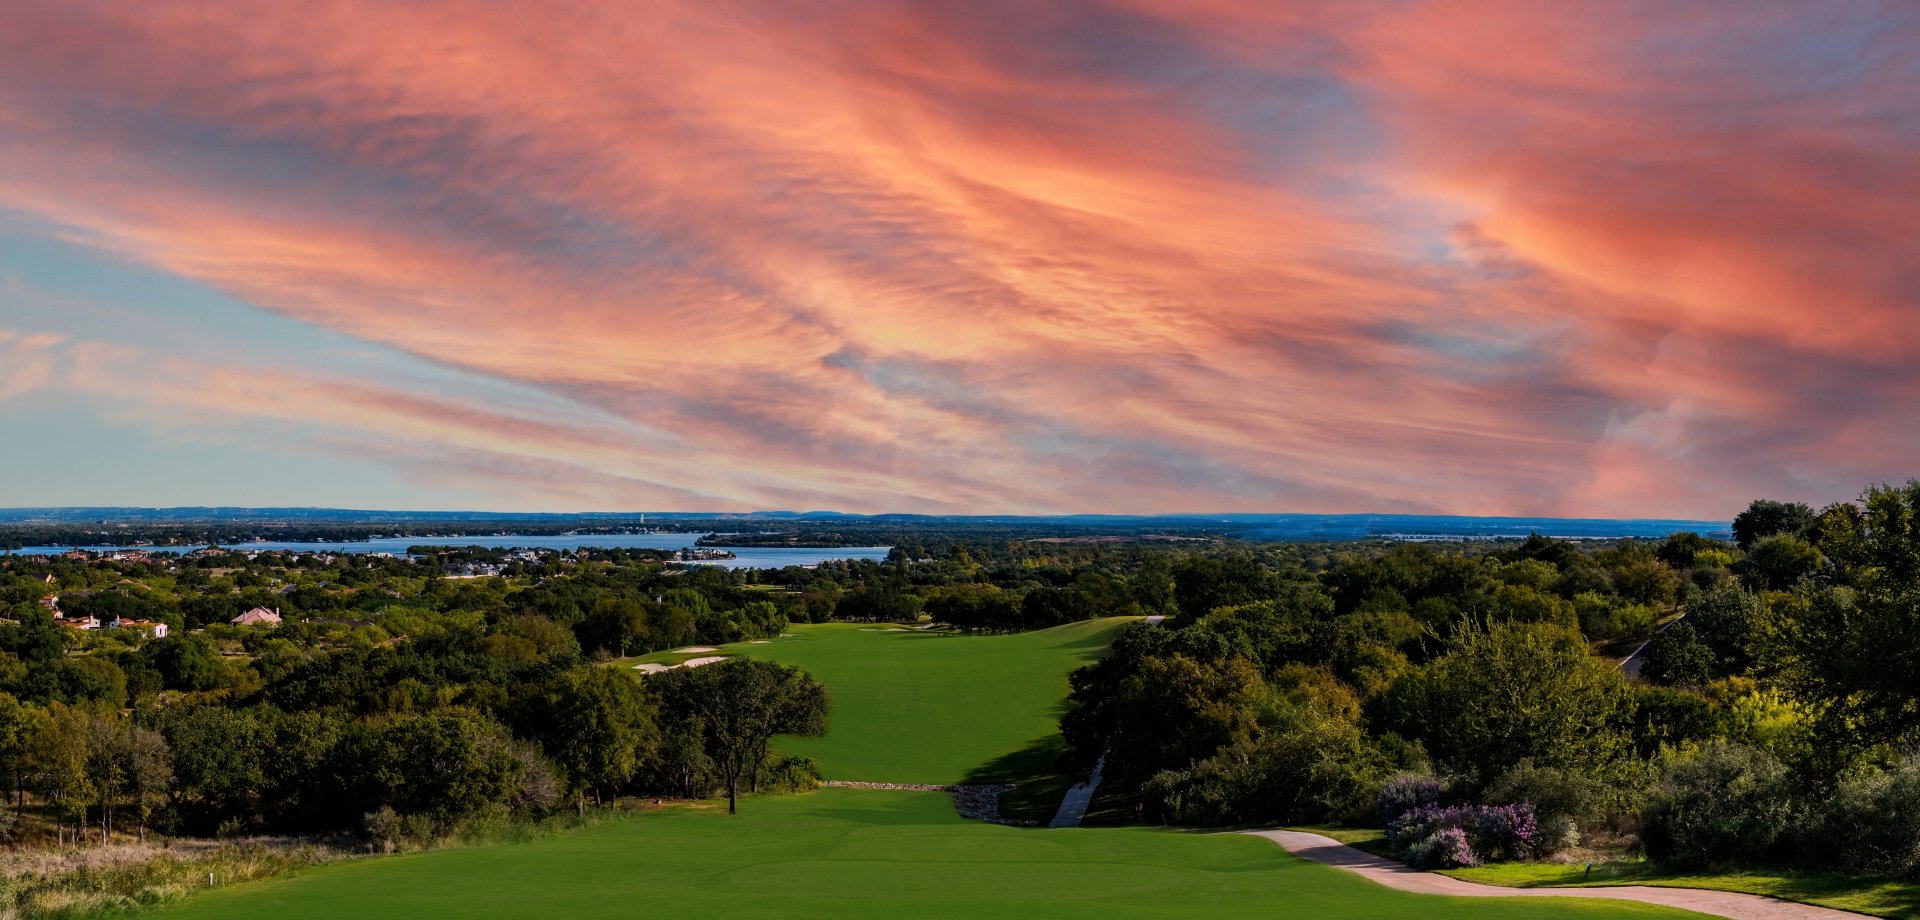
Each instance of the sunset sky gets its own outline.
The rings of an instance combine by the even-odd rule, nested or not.
[[[1725,519],[1755,496],[1828,502],[1920,473],[1920,10],[1915,2],[1277,2],[1273,0],[966,2],[303,3],[0,1],[0,505],[217,504],[524,510],[809,510],[997,513],[1226,511],[1401,512]]]

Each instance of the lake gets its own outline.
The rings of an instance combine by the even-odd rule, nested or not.
[[[677,550],[693,546],[703,535],[695,533],[660,533],[650,534],[526,535],[439,537],[392,537],[366,541],[334,542],[291,542],[265,541],[233,544],[227,547],[239,551],[278,551],[405,554],[411,546],[433,546],[546,549],[565,552],[581,549],[644,549]],[[756,547],[729,548],[737,558],[701,562],[730,568],[777,568],[848,559],[885,560],[890,546],[824,548]],[[78,548],[97,552],[138,551],[153,553],[180,553],[202,548],[198,546],[131,547],[124,546],[28,546],[13,552],[20,555],[54,555]]]

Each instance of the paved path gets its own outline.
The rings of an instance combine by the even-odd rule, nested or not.
[[[1866,915],[1741,893],[1645,886],[1530,888],[1511,888],[1478,884],[1439,874],[1412,869],[1397,862],[1369,854],[1321,835],[1298,831],[1272,830],[1246,832],[1267,839],[1306,859],[1347,870],[1378,884],[1413,893],[1474,897],[1571,897],[1636,901],[1678,908],[1735,920],[1863,920]]]
[[[1048,826],[1052,828],[1070,828],[1079,826],[1090,803],[1095,790],[1100,784],[1105,754],[1097,760],[1087,782],[1077,783],[1068,790],[1057,813]]]

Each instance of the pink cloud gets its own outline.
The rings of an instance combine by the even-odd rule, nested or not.
[[[552,421],[487,410],[457,391],[398,398],[314,373],[275,392],[264,415],[292,421],[311,410],[345,439],[393,444],[396,466],[429,444],[473,457],[476,478],[570,477],[571,500],[714,507],[809,505],[865,510],[1368,510],[1723,516],[1755,493],[1831,500],[1870,478],[1901,477],[1912,436],[1879,425],[1920,393],[1903,360],[1915,350],[1916,184],[1915,17],[1892,6],[1816,16],[1802,9],[1403,3],[1327,15],[1265,3],[865,7],[821,21],[774,4],[657,2],[643,9],[342,3],[285,16],[269,6],[16,3],[0,68],[0,204],[54,219],[85,243],[213,285],[254,305],[568,400],[580,411]]]

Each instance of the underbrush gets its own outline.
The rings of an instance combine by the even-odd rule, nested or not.
[[[275,877],[316,866],[388,852],[415,852],[452,847],[502,843],[528,843],[607,819],[609,813],[591,809],[583,815],[568,813],[542,819],[498,818],[473,820],[446,831],[396,837],[378,846],[350,836],[323,838],[264,837],[222,840],[175,839],[163,844],[120,844],[98,847],[11,851],[0,855],[0,920],[74,920],[104,916],[176,902],[205,889]]]

